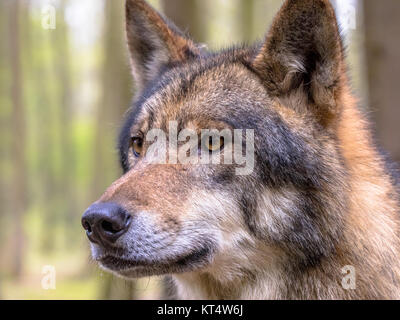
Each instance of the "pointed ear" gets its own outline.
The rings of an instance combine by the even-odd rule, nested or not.
[[[283,6],[274,21],[265,42],[253,62],[253,67],[262,79],[273,96],[284,96],[289,94],[294,90],[303,90],[321,117],[332,117],[337,111],[335,97],[342,84],[342,77],[344,68],[342,44],[334,10],[329,0],[286,0]]]
[[[147,83],[153,79],[160,73],[162,69],[176,63],[184,61],[199,55],[199,50],[192,41],[186,38],[175,26],[160,15],[159,13],[143,0],[126,0],[126,22],[127,38],[130,52],[134,78],[139,91],[143,89]]]

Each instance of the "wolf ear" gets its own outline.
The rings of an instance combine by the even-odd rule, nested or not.
[[[294,90],[303,90],[321,117],[332,117],[338,112],[335,101],[335,97],[342,84],[343,55],[342,44],[334,10],[329,0],[286,0],[283,6],[275,19],[263,45],[253,61],[253,67],[262,79],[265,85],[273,96],[284,96],[289,94]]]
[[[161,71],[161,70],[169,65],[187,60],[198,55],[199,51],[192,41],[188,39],[172,24],[162,17],[159,13],[143,0],[126,0],[126,24],[127,38],[130,52],[134,78],[139,91],[143,89],[147,83],[156,77]]]

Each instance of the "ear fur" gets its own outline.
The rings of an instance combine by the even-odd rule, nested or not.
[[[282,97],[291,93],[295,90],[303,90],[318,113],[324,120],[331,118],[340,111],[336,105],[336,96],[342,85],[344,70],[343,47],[334,10],[329,0],[286,0],[274,21],[264,43],[253,62],[253,67],[259,75],[272,95]]]
[[[133,73],[139,92],[166,67],[173,64],[185,61],[199,55],[199,50],[193,42],[185,37],[175,26],[160,15],[159,13],[143,0],[126,0],[126,27],[127,37],[131,58]]]

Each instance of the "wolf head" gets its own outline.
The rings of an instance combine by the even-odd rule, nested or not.
[[[283,265],[287,268],[302,268],[315,265],[333,251],[343,228],[343,211],[346,201],[346,170],[337,143],[337,124],[340,120],[342,107],[341,98],[346,85],[343,51],[334,11],[328,0],[289,0],[284,3],[263,43],[248,47],[235,47],[219,52],[209,52],[195,43],[142,0],[126,0],[126,27],[133,74],[137,88],[135,101],[126,117],[119,139],[120,160],[125,174],[110,186],[99,200],[87,210],[82,221],[91,242],[93,258],[104,268],[125,277],[137,277],[162,274],[203,273],[216,275],[222,280],[264,269],[271,265]],[[250,150],[255,163],[246,174],[236,174],[244,163],[215,161],[235,151],[229,146],[244,146],[239,155],[246,157],[244,150]],[[200,133],[205,129],[228,133],[219,139],[203,140]],[[174,155],[196,154],[200,161],[170,161]],[[190,134],[182,138],[180,132],[190,129]],[[155,129],[165,135],[150,135]],[[198,141],[187,147],[187,140]],[[209,162],[201,161],[207,154]]]

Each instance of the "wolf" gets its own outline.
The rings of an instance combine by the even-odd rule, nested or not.
[[[102,268],[127,279],[151,276],[171,275],[180,299],[400,299],[400,232],[398,183],[375,144],[369,123],[352,94],[345,58],[345,51],[334,10],[329,0],[286,0],[274,20],[264,40],[251,46],[238,45],[218,52],[211,52],[193,41],[143,0],[126,0],[126,31],[132,69],[137,91],[133,104],[127,113],[118,144],[121,164],[124,172],[83,215],[82,222],[91,244],[92,255]],[[253,130],[254,169],[243,175],[235,174],[239,164],[155,161],[169,148],[182,149],[183,142],[163,144],[145,138],[152,129],[163,130],[168,141],[174,140],[169,130],[170,122],[175,122],[178,132],[188,128],[199,135],[202,129],[229,130]],[[199,144],[198,148],[210,152],[212,157],[221,156],[233,142],[221,139]]]

